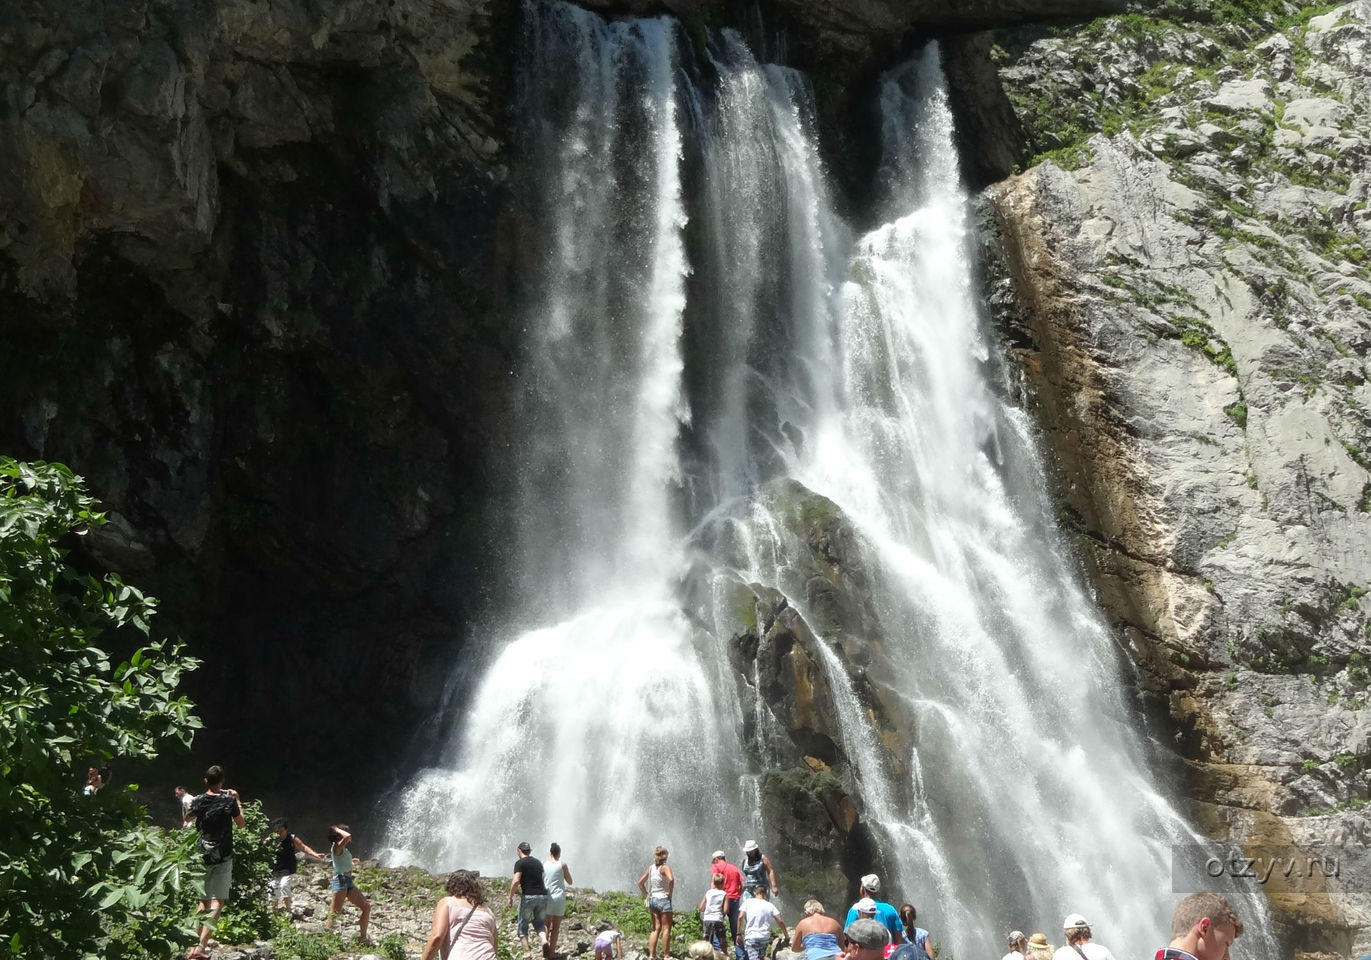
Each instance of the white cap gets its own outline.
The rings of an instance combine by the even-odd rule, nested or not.
[[[715,850],[712,855],[712,860],[726,859],[726,853],[722,850]]]
[[[746,852],[751,852],[759,849],[758,845],[755,840],[749,840],[745,842],[743,849]]]
[[[864,876],[860,880],[861,886],[865,888],[867,892],[873,894],[879,892],[880,888],[880,880],[878,876],[874,874],[869,874]]]
[[[1084,916],[1078,913],[1074,913],[1067,916],[1062,924],[1064,930],[1080,927],[1089,927],[1090,925]]]
[[[855,911],[859,914],[875,914],[877,910],[876,902],[871,898],[865,897],[858,900],[854,905]]]

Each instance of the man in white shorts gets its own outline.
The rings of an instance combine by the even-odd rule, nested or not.
[[[278,838],[273,859],[273,877],[269,887],[271,904],[274,909],[278,897],[283,903],[285,912],[290,915],[292,909],[293,881],[298,868],[296,853],[301,852],[320,862],[326,862],[328,857],[315,851],[307,845],[297,836],[289,832],[287,818],[277,817],[271,823],[271,827]]]

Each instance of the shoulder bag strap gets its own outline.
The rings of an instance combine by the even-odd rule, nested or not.
[[[445,960],[449,955],[452,948],[456,943],[470,918],[474,913],[477,905],[472,905],[470,909],[450,938],[445,938],[443,948],[439,954]],[[451,915],[452,904],[450,902],[448,908],[449,915]]]

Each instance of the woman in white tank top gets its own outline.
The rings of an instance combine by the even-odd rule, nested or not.
[[[640,891],[645,895],[653,924],[649,939],[649,956],[657,957],[656,946],[660,935],[664,957],[669,954],[673,918],[671,898],[674,887],[674,877],[670,867],[666,865],[668,850],[659,845],[654,852],[654,862],[637,881]]]

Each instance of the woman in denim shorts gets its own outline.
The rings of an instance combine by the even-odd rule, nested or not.
[[[665,864],[669,853],[665,847],[659,846],[654,849],[654,863],[647,868],[639,879],[638,886],[646,898],[652,921],[652,927],[648,943],[650,956],[657,956],[656,947],[660,934],[662,941],[662,956],[669,954],[673,918],[671,897],[674,886],[674,877],[670,867]]]
[[[332,929],[335,918],[340,914],[345,899],[359,908],[361,912],[359,923],[359,939],[366,942],[371,906],[368,900],[354,884],[354,859],[348,849],[352,836],[346,825],[338,824],[330,827],[331,855],[334,875],[330,887],[332,895],[328,918],[325,924],[326,929]]]

